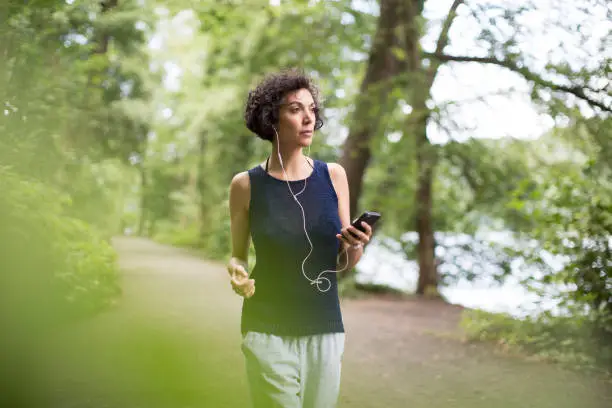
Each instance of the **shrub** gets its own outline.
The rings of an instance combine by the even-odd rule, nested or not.
[[[5,293],[3,299],[12,310],[17,319],[36,316],[54,319],[67,314],[72,316],[94,313],[106,307],[119,295],[118,272],[115,253],[109,243],[101,238],[96,230],[84,222],[67,216],[64,210],[70,202],[69,198],[50,187],[37,181],[27,179],[12,172],[7,168],[0,167],[0,234],[0,264],[2,272],[2,289]]]
[[[597,334],[602,324],[601,317],[592,313],[583,315],[557,316],[547,313],[518,319],[503,313],[492,313],[480,310],[465,310],[460,324],[465,331],[468,340],[495,342],[503,351],[532,355],[543,359],[560,363],[576,368],[591,370],[612,372],[612,344],[607,343]]]

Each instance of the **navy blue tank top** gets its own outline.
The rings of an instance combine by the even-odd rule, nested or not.
[[[253,297],[243,300],[241,330],[243,334],[249,331],[296,336],[344,331],[339,302],[336,273],[327,273],[321,276],[328,278],[331,286],[326,280],[319,285],[326,292],[321,292],[302,273],[302,262],[311,249],[305,235],[301,209],[290,194],[286,181],[273,177],[258,165],[248,171],[251,195],[249,208],[250,230],[255,250],[256,260],[251,276],[255,281],[256,290]],[[289,182],[294,193],[300,192],[306,182],[306,189],[297,197],[304,209],[308,234],[314,248],[303,267],[310,280],[315,280],[323,270],[336,270],[337,256],[340,244],[335,235],[342,229],[338,213],[338,200],[326,163],[315,160],[311,176],[303,180]]]

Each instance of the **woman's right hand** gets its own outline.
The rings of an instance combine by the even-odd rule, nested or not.
[[[227,265],[227,269],[230,276],[230,282],[235,293],[247,299],[253,296],[255,292],[255,279],[248,279],[248,274],[246,270],[246,265],[242,261],[232,257]]]

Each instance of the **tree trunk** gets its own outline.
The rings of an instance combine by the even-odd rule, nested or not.
[[[413,108],[414,113],[407,117],[402,137],[396,146],[396,152],[405,152],[404,161],[410,150],[414,149],[412,144],[414,135],[426,130],[427,112],[425,102],[429,93],[429,88],[427,84],[427,72],[422,66],[420,44],[421,33],[417,21],[422,12],[423,0],[413,0],[406,3],[404,16],[402,49],[404,57],[405,85],[404,97]],[[402,174],[398,176],[398,169],[403,168],[403,163],[399,163],[396,157],[394,161],[386,161],[387,168],[385,172],[387,175],[384,181],[377,186],[377,197],[382,198],[397,190],[405,179]],[[414,229],[414,223],[410,221],[409,225],[401,225],[406,230]]]
[[[361,195],[364,174],[371,156],[370,141],[378,130],[387,95],[392,86],[390,78],[397,77],[405,70],[409,85],[406,89],[406,94],[412,105],[413,112],[407,119],[406,133],[416,136],[417,164],[417,186],[415,198],[416,214],[416,226],[419,238],[418,251],[419,265],[418,294],[437,294],[438,277],[434,254],[435,246],[432,217],[433,197],[433,174],[435,163],[435,151],[427,137],[427,124],[429,117],[429,111],[426,105],[440,63],[435,61],[428,68],[424,67],[421,58],[420,40],[421,34],[418,22],[423,10],[423,0],[406,0],[400,1],[380,0],[380,15],[376,34],[365,77],[361,87],[363,97],[358,98],[354,121],[349,133],[340,162],[345,168],[350,188],[350,210],[352,216],[356,215],[359,199]],[[456,15],[456,10],[464,0],[455,0],[452,4],[441,30],[437,43],[436,52],[441,53],[448,43],[448,33]],[[396,52],[398,45],[403,52],[403,57],[398,60]],[[375,98],[371,97],[372,89],[379,91],[374,93]],[[380,111],[374,111],[373,107],[379,107]]]
[[[411,139],[409,135],[415,138],[417,173],[417,185],[415,193],[415,224],[418,235],[418,255],[419,273],[416,294],[437,294],[438,278],[434,255],[435,247],[432,217],[433,199],[433,173],[435,162],[435,151],[427,136],[427,125],[430,115],[426,102],[431,96],[431,89],[436,72],[423,67],[420,44],[421,32],[417,21],[422,12],[422,1],[415,0],[408,5],[408,20],[404,34],[404,51],[407,59],[408,83],[406,94],[413,109],[412,113],[406,118],[405,135],[401,143],[410,143]],[[397,188],[400,180],[397,176],[389,180],[391,188]]]
[[[430,142],[427,136],[427,124],[430,114],[425,102],[431,97],[431,89],[440,66],[440,62],[432,62],[428,69],[420,69],[424,73],[418,78],[422,80],[421,92],[416,92],[415,111],[423,113],[417,117],[416,145],[417,167],[417,188],[415,198],[417,234],[419,239],[418,248],[419,274],[416,293],[422,295],[430,295],[439,296],[438,287],[439,282],[435,254],[435,243],[432,218],[433,198],[433,176],[437,158],[435,149]],[[454,0],[449,9],[436,44],[436,52],[440,54],[449,43],[449,32],[456,15],[456,11],[464,0]],[[414,56],[419,62],[413,66],[422,67],[420,47],[415,50]]]
[[[209,232],[210,232],[208,220],[209,214],[209,202],[207,199],[208,194],[207,193],[208,184],[206,180],[206,162],[205,157],[207,140],[206,137],[206,133],[202,131],[199,138],[199,151],[198,164],[197,181],[196,179],[199,199],[199,214],[200,218],[199,227],[199,245],[203,248],[206,244]]]
[[[104,31],[97,35],[96,45],[94,51],[95,54],[106,54],[108,50],[109,41],[111,36],[108,32]],[[100,2],[101,11],[102,15],[108,12],[114,8],[118,6],[118,0],[104,0]]]
[[[439,296],[438,287],[439,280],[435,258],[435,243],[432,218],[433,200],[433,182],[434,168],[436,164],[436,150],[427,137],[427,124],[430,114],[425,102],[431,97],[431,90],[440,65],[440,62],[432,62],[428,69],[422,68],[421,53],[420,47],[417,43],[414,48],[408,50],[416,61],[413,66],[421,72],[418,79],[413,108],[416,114],[416,131],[417,187],[415,197],[416,219],[416,226],[419,240],[417,250],[418,248],[419,274],[416,293],[420,295],[428,295]],[[436,52],[441,53],[448,43],[448,35],[456,14],[457,8],[462,4],[464,0],[454,0],[446,17],[437,41]]]
[[[388,100],[387,96],[392,88],[394,79],[405,69],[405,62],[398,57],[397,50],[402,50],[402,32],[407,20],[408,5],[411,0],[380,0],[380,15],[371,51],[365,76],[360,87],[361,94],[356,103],[356,107],[347,139],[344,144],[342,156],[338,162],[345,168],[350,188],[350,210],[351,218],[355,217],[358,210],[358,202],[362,192],[363,178],[371,156],[370,140],[378,131]]]
[[[143,162],[138,165],[138,169],[140,174],[141,187],[140,204],[140,213],[138,229],[138,236],[144,236],[145,234],[148,216],[148,181],[146,171],[146,169]]]
[[[432,209],[433,205],[432,196],[433,172],[435,163],[434,148],[429,141],[427,137],[426,126],[426,120],[424,120],[417,134],[417,141],[416,145],[417,153],[417,186],[415,198],[416,218],[416,224],[419,241],[418,244],[418,252],[419,274],[416,293],[420,295],[437,295],[438,277],[435,259],[435,247],[434,234],[432,222]]]
[[[106,55],[108,51],[111,36],[107,28],[97,27],[93,35],[92,42],[93,43],[92,54],[97,55]],[[97,68],[92,68],[88,75],[87,85],[96,87],[101,86],[100,82],[105,77],[104,73],[107,68],[107,63]],[[112,9],[118,6],[118,0],[102,0],[100,3],[100,14],[103,15],[112,11]]]

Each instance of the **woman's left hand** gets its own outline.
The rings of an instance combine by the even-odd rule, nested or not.
[[[370,225],[363,221],[362,220],[361,224],[365,230],[365,233],[359,230],[351,225],[341,230],[341,234],[337,234],[336,236],[341,242],[346,243],[350,245],[354,248],[364,247],[369,241],[372,235],[372,229]]]

